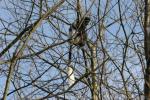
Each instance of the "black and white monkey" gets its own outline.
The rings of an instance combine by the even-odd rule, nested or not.
[[[70,87],[73,83],[74,85],[75,80],[74,71],[72,67],[71,66],[72,48],[73,45],[80,47],[82,47],[84,46],[87,40],[86,28],[88,24],[90,21],[90,17],[86,17],[88,16],[85,17],[80,20],[77,20],[73,23],[70,25],[69,32],[70,39],[71,39],[69,43],[70,43],[69,54],[69,62],[68,66],[69,65],[67,73],[68,73],[68,81]],[[82,51],[83,48],[81,48]],[[84,51],[83,52],[84,54]]]
[[[83,18],[79,21],[76,21],[70,25],[69,32],[70,37],[71,39],[70,43],[77,46],[81,47],[84,46],[87,39],[86,28],[88,24],[90,21],[90,17],[87,17],[87,16]]]

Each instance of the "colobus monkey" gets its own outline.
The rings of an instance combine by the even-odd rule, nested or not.
[[[86,17],[80,20],[77,20],[73,23],[71,24],[69,30],[69,34],[71,39],[70,44],[71,44],[69,50],[69,62],[68,67],[69,65],[68,69],[67,74],[68,72],[68,81],[70,87],[75,81],[74,71],[73,70],[71,66],[70,68],[71,64],[70,66],[71,62],[72,49],[72,45],[75,45],[80,47],[84,46],[87,39],[87,37],[86,30],[85,30],[90,20],[90,18],[88,17]]]
[[[85,30],[87,26],[90,21],[90,17],[87,17],[87,16],[83,18],[79,21],[74,21],[76,22],[72,23],[69,29],[69,34],[71,39],[72,38],[70,42],[71,44],[76,45],[80,47],[84,46],[87,39],[87,37],[86,30]]]

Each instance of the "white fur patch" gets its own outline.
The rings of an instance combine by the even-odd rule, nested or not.
[[[70,87],[72,84],[74,84],[75,80],[75,78],[72,67],[68,67],[68,82]]]

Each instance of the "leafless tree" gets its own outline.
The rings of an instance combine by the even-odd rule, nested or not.
[[[143,100],[144,96],[146,100],[150,97],[149,78],[149,34],[149,0],[74,0],[1,0],[0,3],[0,92],[0,98],[4,100],[43,100],[47,99],[70,100],[131,100],[133,99],[138,100]]]

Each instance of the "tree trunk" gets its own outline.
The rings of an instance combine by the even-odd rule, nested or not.
[[[144,46],[145,52],[146,64],[145,75],[144,80],[145,78],[144,90],[145,100],[150,100],[150,0],[145,0],[145,13],[144,18],[145,16],[144,21]]]
[[[92,75],[91,73],[92,81],[92,87],[91,91],[92,95],[92,100],[99,100],[98,97],[98,87],[96,73],[96,65],[97,61],[96,56],[96,45],[94,44],[89,43],[88,45],[91,51],[91,69]]]

